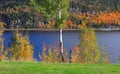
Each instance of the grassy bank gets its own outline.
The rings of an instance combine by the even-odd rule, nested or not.
[[[46,63],[41,63],[37,62],[39,63],[24,62],[0,62],[0,74],[120,74],[120,64],[106,64],[108,65],[100,64],[62,64],[58,63],[54,64]]]

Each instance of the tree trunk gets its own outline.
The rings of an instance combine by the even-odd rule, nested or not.
[[[60,44],[60,49],[61,53],[60,51],[61,55],[62,62],[64,62],[63,50],[63,46],[62,33],[62,28],[60,28],[59,30],[60,34],[59,32]]]
[[[60,23],[59,30],[59,36],[60,40],[59,38],[60,42],[60,51],[62,62],[64,62],[63,50],[63,46],[62,33],[62,28]],[[59,5],[59,9],[58,14],[59,19],[61,19],[61,10]]]

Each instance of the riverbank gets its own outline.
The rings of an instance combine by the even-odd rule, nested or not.
[[[51,63],[47,63],[31,62],[0,62],[0,74],[119,74],[120,72],[120,64],[78,64],[62,63],[57,63],[53,64]]]
[[[14,30],[23,31],[59,31],[59,29],[43,29],[39,28],[41,29],[2,29],[0,30],[9,31],[16,31]],[[120,28],[112,29],[106,28],[102,28],[104,29],[93,29],[96,31],[120,31]],[[63,29],[63,31],[80,31],[84,29],[82,29]]]

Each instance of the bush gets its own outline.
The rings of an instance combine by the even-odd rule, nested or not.
[[[108,56],[106,52],[105,51],[105,46],[103,46],[101,51],[100,52],[100,58],[99,62],[103,64],[108,64],[109,62]]]
[[[70,57],[70,62],[75,63],[84,63],[83,59],[85,59],[83,57],[81,48],[78,48],[80,47],[76,45],[72,47],[71,50],[70,55],[71,59]]]
[[[48,62],[53,63],[58,62],[62,62],[62,58],[60,54],[60,48],[59,43],[55,43],[55,44],[47,46],[46,45],[46,44],[43,45],[42,54],[38,56],[40,56],[40,60],[43,62]],[[67,62],[68,61],[67,58],[67,53],[64,49],[64,57],[65,61],[63,62]]]

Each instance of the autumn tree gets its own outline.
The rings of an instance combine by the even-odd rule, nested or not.
[[[10,57],[11,60],[15,60],[16,62],[16,60],[21,61],[32,61],[33,57],[33,48],[28,39],[28,36],[24,36],[20,33],[18,33],[18,30],[17,32],[13,32],[13,34],[11,38],[11,41],[9,51],[11,52]]]
[[[84,61],[87,63],[98,63],[100,57],[100,53],[96,38],[95,34],[94,29],[84,28],[86,29],[81,30],[80,39],[80,48],[82,49],[82,53],[84,58]]]
[[[0,23],[0,59],[2,59],[4,46],[4,39],[2,38],[3,32],[3,27],[5,23],[1,22]]]

